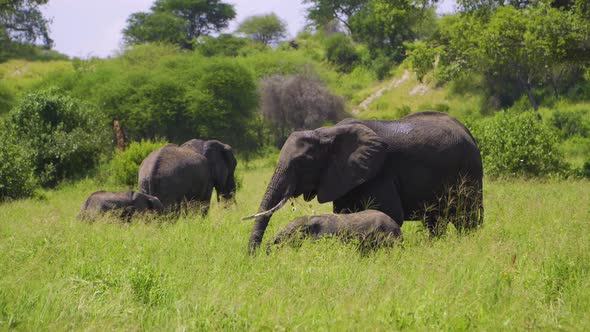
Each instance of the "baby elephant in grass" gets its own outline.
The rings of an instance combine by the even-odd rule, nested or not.
[[[364,250],[370,250],[382,246],[391,246],[395,243],[401,241],[401,230],[399,225],[390,217],[384,213],[376,210],[367,210],[362,212],[347,214],[327,214],[298,217],[291,221],[276,234],[267,248],[267,252],[271,250],[272,245],[278,245],[284,242],[288,242],[295,244],[305,238],[317,239],[321,237],[329,235],[338,237],[344,241],[358,241],[359,249]]]
[[[159,212],[163,211],[163,205],[157,197],[130,190],[114,192],[101,190],[91,193],[81,206],[79,216],[80,219],[93,219],[103,214],[110,212],[124,220],[129,222],[134,213],[139,212],[145,212],[150,211]]]

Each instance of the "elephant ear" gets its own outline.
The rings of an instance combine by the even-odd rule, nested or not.
[[[352,189],[374,177],[381,169],[386,156],[387,144],[381,140],[375,132],[361,124],[349,124],[317,129],[327,141],[330,146],[328,154],[328,163],[322,174],[317,191],[317,198],[320,203],[333,201],[347,193]]]
[[[233,155],[231,147],[216,140],[209,140],[204,145],[204,154],[208,159],[211,169],[211,173],[213,177],[214,185],[217,191],[225,191],[230,173],[232,173],[237,163]]]

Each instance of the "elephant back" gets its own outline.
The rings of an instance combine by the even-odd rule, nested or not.
[[[179,203],[184,199],[190,200],[199,198],[211,190],[209,165],[207,159],[202,155],[188,148],[182,147],[172,144],[168,144],[163,147],[151,153],[143,161],[139,171],[139,192],[158,197],[165,208]]]

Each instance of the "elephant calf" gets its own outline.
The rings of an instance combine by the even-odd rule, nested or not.
[[[371,249],[380,246],[390,246],[401,239],[401,230],[399,225],[390,217],[384,213],[376,210],[367,210],[362,212],[347,214],[329,214],[306,216],[296,218],[290,222],[275,235],[267,249],[270,250],[271,245],[277,245],[283,242],[290,241],[297,241],[307,237],[314,239],[314,240],[327,235],[333,235],[345,240],[358,240],[361,249]]]
[[[79,216],[80,219],[90,218],[91,219],[108,212],[115,212],[119,217],[130,221],[130,219],[135,212],[141,212],[150,211],[161,212],[163,209],[163,205],[157,197],[129,190],[125,191],[112,192],[101,190],[92,193],[81,205]]]

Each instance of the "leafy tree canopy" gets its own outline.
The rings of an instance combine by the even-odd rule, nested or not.
[[[351,33],[353,31],[347,20],[354,15],[358,11],[365,6],[368,0],[304,0],[304,3],[310,5],[307,9],[307,18],[317,27],[325,26],[334,20],[336,20],[343,24]]]
[[[279,18],[276,14],[272,13],[271,14],[251,16],[245,19],[239,26],[236,32],[245,34],[255,41],[263,43],[264,45],[268,45],[279,42],[286,37],[287,26],[285,22]]]
[[[5,48],[8,43],[13,41],[33,44],[39,40],[48,48],[52,47],[53,41],[49,36],[48,24],[49,22],[41,13],[39,6],[46,4],[49,0],[0,0],[0,45]]]
[[[415,1],[407,0],[371,0],[362,8],[349,19],[349,24],[352,28],[353,34],[353,38],[358,41],[366,43],[375,57],[380,53],[386,55],[394,61],[400,61],[404,59],[405,55],[404,41],[412,41],[420,37],[422,26],[427,26],[428,20],[434,21],[434,8],[417,5]]]
[[[499,108],[508,106],[525,93],[532,107],[537,109],[539,102],[534,89],[544,88],[556,95],[563,89],[568,87],[567,82],[572,76],[579,75],[581,68],[589,63],[590,33],[590,23],[578,15],[575,11],[559,9],[551,5],[540,2],[524,11],[514,6],[501,6],[496,8],[483,20],[479,14],[458,16],[453,20],[447,20],[448,25],[441,30],[438,43],[443,45],[445,49],[441,61],[442,66],[460,73],[465,70],[483,75],[490,93],[499,97]]]
[[[233,5],[225,3],[219,0],[156,0],[149,13],[134,13],[127,19],[127,26],[123,31],[125,41],[129,44],[149,42],[170,42],[178,44],[184,48],[192,48],[193,41],[200,36],[219,31],[228,26],[229,21],[235,17],[235,11]]]

